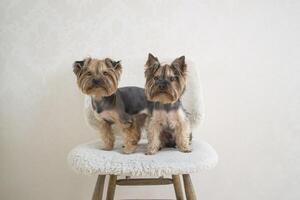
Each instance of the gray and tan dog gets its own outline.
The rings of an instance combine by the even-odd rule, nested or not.
[[[103,59],[95,59],[87,58],[82,61],[76,61],[73,65],[73,70],[77,77],[77,83],[82,92],[87,95],[91,96],[93,112],[92,120],[88,122],[99,129],[100,136],[104,144],[104,150],[112,150],[114,146],[115,136],[113,132],[112,125],[115,124],[120,128],[121,128],[124,141],[123,150],[124,153],[131,153],[136,150],[138,141],[139,141],[142,127],[147,116],[141,112],[147,107],[147,101],[144,94],[144,89],[136,87],[124,87],[118,89],[118,85],[122,71],[122,67],[120,62],[116,62],[109,58]]]
[[[191,130],[189,121],[187,117],[187,113],[184,109],[180,100],[180,98],[184,92],[186,86],[187,72],[187,66],[185,62],[185,57],[183,56],[176,59],[170,64],[161,64],[158,59],[158,58],[149,53],[148,59],[145,65],[145,78],[146,76],[145,92],[147,99],[153,103],[148,104],[148,111],[150,116],[147,120],[147,131],[148,141],[147,154],[155,154],[161,147],[173,147],[177,146],[178,149],[183,152],[190,152],[191,150],[190,144],[191,136]]]

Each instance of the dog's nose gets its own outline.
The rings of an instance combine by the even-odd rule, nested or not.
[[[164,84],[160,84],[159,87],[160,90],[164,90],[166,87],[166,85]]]
[[[96,79],[94,79],[93,78],[92,83],[96,85],[100,83],[100,80]]]
[[[165,90],[167,86],[168,82],[168,81],[161,79],[157,81],[158,87],[160,90]]]

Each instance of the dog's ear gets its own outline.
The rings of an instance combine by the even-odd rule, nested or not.
[[[80,61],[75,61],[73,65],[73,72],[77,75],[82,69],[84,65],[85,60],[84,62],[84,60]]]
[[[148,59],[146,63],[146,66],[149,67],[153,66],[155,64],[159,64],[159,62],[158,58],[153,55],[150,53],[148,55]]]
[[[83,60],[81,61],[75,61],[73,65],[73,71],[77,76],[79,72],[86,66],[90,63],[91,59],[92,58],[88,57]]]
[[[122,65],[121,67],[121,61],[115,61],[109,58],[106,58],[105,60],[105,64],[109,67],[114,69],[117,70],[121,69]]]
[[[180,56],[182,57],[177,58],[172,62],[171,66],[177,70],[178,70],[183,73],[185,73],[187,68],[187,66],[185,62],[185,56]]]

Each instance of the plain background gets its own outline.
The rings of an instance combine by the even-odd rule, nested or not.
[[[175,57],[183,55],[197,63],[200,70],[203,84],[206,107],[206,117],[201,132],[196,135],[214,146],[220,156],[220,162],[214,170],[192,176],[199,199],[214,200],[284,200],[293,200],[300,199],[300,79],[300,2],[295,0],[268,1],[256,0],[234,1],[166,1],[98,1],[94,0],[82,1],[44,1],[0,0],[0,61],[0,102],[1,108],[0,123],[0,199],[5,200],[23,199],[28,200],[73,200],[90,199],[96,178],[77,175],[67,165],[66,158],[70,149],[76,145],[97,137],[84,122],[82,110],[83,98],[76,86],[71,66],[74,61],[89,55],[97,57],[109,56],[118,59],[129,65],[134,58],[146,59],[147,52],[151,52],[161,57]],[[174,198],[172,186],[159,187],[117,188],[116,198],[170,198]],[[125,67],[124,79],[131,72]],[[133,76],[142,76],[143,62],[139,73]]]

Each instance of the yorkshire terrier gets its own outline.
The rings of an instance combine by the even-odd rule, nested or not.
[[[184,56],[177,58],[170,64],[161,64],[158,59],[158,58],[149,53],[148,59],[145,65],[145,76],[146,80],[145,87],[145,92],[147,100],[152,103],[148,104],[148,111],[150,116],[148,117],[146,126],[148,139],[147,153],[148,155],[155,154],[160,149],[164,147],[176,147],[183,152],[191,152],[190,142],[191,138],[191,132],[190,123],[187,116],[187,113],[183,107],[180,99],[183,94],[186,87],[187,77],[187,67]]]
[[[123,152],[127,154],[132,153],[136,150],[138,142],[140,138],[141,130],[146,115],[142,114],[147,106],[147,101],[144,93],[144,89],[136,87],[123,87],[118,89],[118,85],[122,71],[122,67],[120,61],[115,61],[109,58],[98,59],[87,58],[81,61],[75,61],[73,65],[73,71],[77,77],[77,84],[83,93],[91,97],[92,113],[88,118],[89,123],[98,129],[104,146],[103,150],[112,150],[114,146],[115,136],[113,132],[112,125],[115,124],[122,130],[123,142]]]

